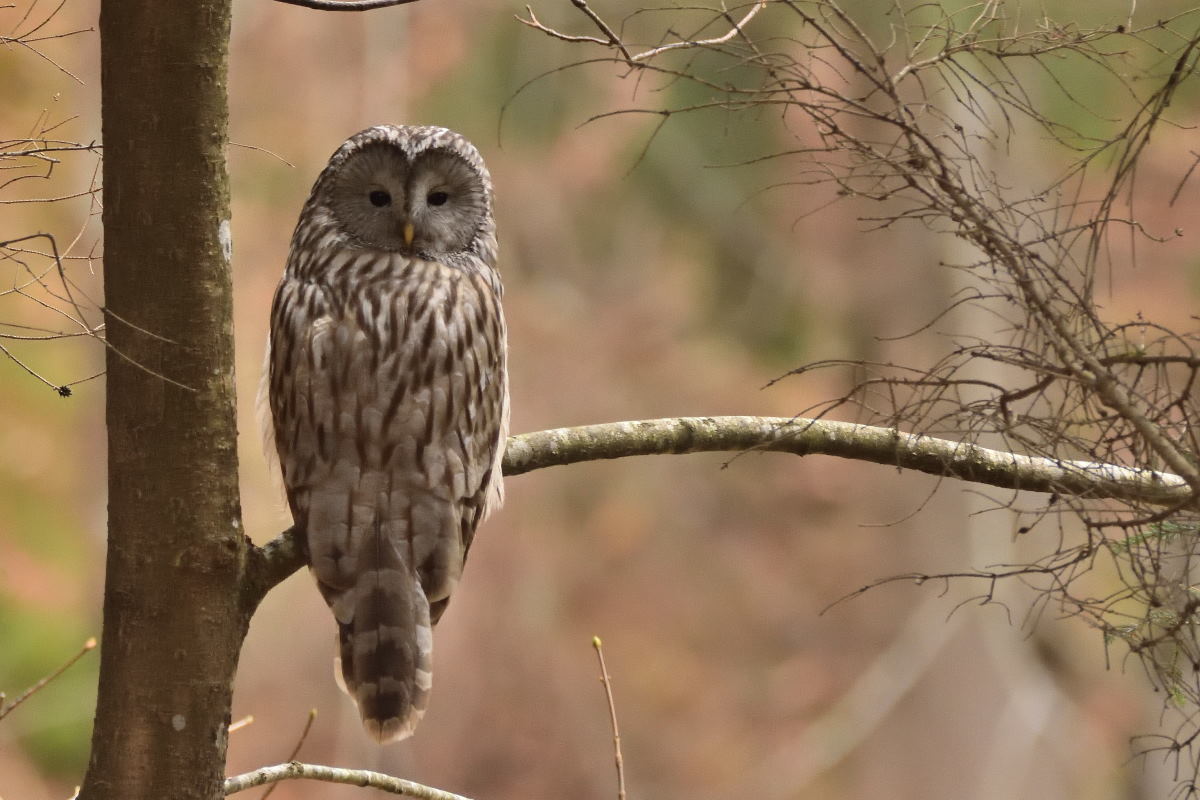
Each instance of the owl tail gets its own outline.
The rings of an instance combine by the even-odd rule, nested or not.
[[[379,742],[384,743],[404,739],[412,734],[426,709],[432,682],[432,631],[428,602],[413,570],[401,561],[394,548],[382,542],[377,563],[360,574],[354,587],[340,601],[352,606],[352,615],[347,623],[339,621],[340,681],[359,707],[365,729]]]

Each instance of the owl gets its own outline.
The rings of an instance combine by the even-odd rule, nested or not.
[[[266,382],[273,438],[294,523],[306,547],[309,567],[338,627],[339,681],[357,704],[367,731],[381,743],[410,736],[426,709],[431,686],[432,630],[446,609],[479,524],[502,503],[501,462],[508,424],[505,322],[502,313],[491,178],[476,148],[460,135],[445,128],[381,125],[357,133],[337,149],[316,181],[295,228],[288,261],[272,305]]]

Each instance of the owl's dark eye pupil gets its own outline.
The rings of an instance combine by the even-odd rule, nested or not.
[[[448,195],[446,192],[439,191],[428,194],[427,201],[430,205],[437,206],[445,204],[448,199]]]
[[[384,207],[390,205],[392,197],[387,191],[381,190],[374,190],[369,193],[368,197],[373,206],[380,207]]]

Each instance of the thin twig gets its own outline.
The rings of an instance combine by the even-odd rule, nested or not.
[[[12,361],[28,374],[63,396],[69,396],[69,391],[66,395],[62,393],[63,386],[55,383],[49,380],[37,372],[25,363],[4,346],[0,344],[0,353]]]
[[[718,45],[727,42],[737,35],[741,33],[743,29],[767,4],[767,0],[759,0],[740,21],[733,24],[729,31],[718,37],[700,40],[686,40],[662,45],[632,56],[631,60],[636,62],[647,60],[664,52],[676,49],[685,49]]]
[[[606,22],[594,11],[590,8],[585,0],[571,0],[571,3],[583,12],[605,34],[610,44],[618,49],[627,61],[631,61],[632,57],[621,40]]]
[[[617,794],[618,800],[625,800],[626,796],[622,755],[617,717],[609,673],[608,673],[602,651],[602,642],[599,636],[594,636],[592,641],[598,660],[601,674],[600,679],[603,686],[610,715],[610,719],[613,735],[614,757],[617,781]]]
[[[572,4],[588,17],[597,28],[604,34],[605,38],[565,34],[540,22],[529,5],[525,6],[529,19],[517,17],[518,22],[540,31],[553,38],[569,42],[587,42],[615,48],[620,52],[623,60],[632,65],[645,61],[670,50],[709,47],[726,43],[743,32],[743,28],[767,5],[768,0],[758,0],[739,22],[732,22],[729,30],[721,36],[706,39],[678,41],[655,47],[637,54],[631,54],[624,43],[608,24],[587,4],[586,0],[570,0]]]
[[[81,145],[37,147],[21,151],[6,151],[0,150],[0,158],[36,157],[49,152],[102,152],[102,145],[94,142],[87,145]]]
[[[27,204],[41,204],[50,203],[87,196],[93,196],[100,192],[100,188],[93,188],[85,191],[53,197],[15,199],[8,199],[0,200],[0,204],[10,205]],[[285,2],[288,0],[276,0],[280,2]]]
[[[300,750],[312,727],[317,715],[317,708],[311,708],[308,714],[306,722],[300,735],[295,745],[287,758],[287,762],[294,762]],[[266,800],[272,794],[279,784],[279,782],[275,782],[270,784],[261,797],[261,800]]]
[[[529,19],[525,19],[516,14],[515,19],[521,23],[528,26],[547,33],[561,40],[569,42],[588,42],[607,46],[614,43],[597,37],[587,36],[577,36],[558,33],[549,28],[538,20],[531,6],[527,5],[525,6]]]
[[[73,656],[64,664],[56,670],[38,681],[9,704],[0,704],[0,721],[20,705],[59,676],[97,646],[97,639],[93,637],[86,641],[80,651]]]
[[[229,146],[252,150],[264,153],[276,159],[289,167],[294,168],[296,165],[274,152],[266,148],[259,146],[229,141]]]

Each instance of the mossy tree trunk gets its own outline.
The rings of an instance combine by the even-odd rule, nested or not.
[[[100,680],[91,759],[81,796],[85,800],[177,800],[221,797],[233,679],[249,616],[239,588],[248,548],[241,527],[237,469],[228,188],[225,160],[227,121],[226,79],[231,0],[164,3],[159,0],[103,0],[100,15],[104,162],[103,169],[106,310],[109,527]]]

